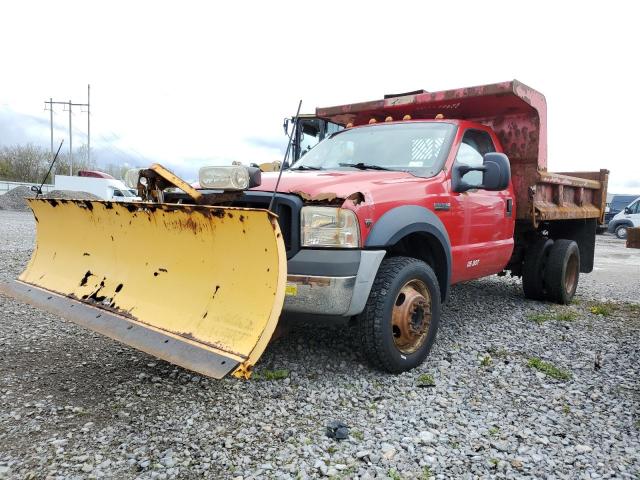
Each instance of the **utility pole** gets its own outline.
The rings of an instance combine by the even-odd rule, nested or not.
[[[90,85],[88,85],[87,94],[87,103],[74,103],[70,100],[65,102],[59,101],[53,101],[51,96],[49,101],[45,101],[45,111],[47,103],[49,105],[50,115],[51,145],[51,154],[53,160],[53,105],[58,104],[66,106],[69,112],[69,149],[70,171],[70,175],[73,175],[73,161],[72,138],[72,110],[74,106],[87,107],[87,145],[88,149],[87,156],[88,163],[90,159],[90,97],[89,99],[90,91]]]
[[[70,99],[68,103],[69,113],[69,149],[70,171],[69,175],[72,176],[73,174],[73,162],[72,139],[72,105],[73,105],[71,100]]]
[[[87,89],[87,159],[89,165],[90,163],[91,158],[90,141],[90,84],[88,84]]]
[[[54,155],[54,150],[53,152],[54,147],[53,140],[53,112],[52,103],[53,101],[51,96],[49,101],[50,107],[50,127],[51,125],[50,131],[51,137],[50,135],[51,146],[50,144],[51,150],[51,161],[53,161]]]

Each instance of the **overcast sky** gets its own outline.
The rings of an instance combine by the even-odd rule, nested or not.
[[[159,161],[181,166],[180,171],[194,171],[203,164],[279,160],[286,140],[281,127],[283,117],[293,115],[299,99],[303,99],[303,110],[312,113],[315,107],[377,99],[385,93],[422,89],[431,91],[517,79],[544,93],[548,103],[549,139],[549,171],[611,169],[610,192],[640,192],[640,149],[637,145],[640,28],[635,2],[515,2],[511,1],[435,2],[232,2],[52,1],[35,2],[23,0],[2,5],[0,89],[0,145],[28,141],[49,146],[48,112],[43,111],[46,98],[85,103],[87,83],[92,87],[92,145],[100,149],[100,155],[128,158],[137,163]],[[86,115],[78,110],[74,115],[74,146],[86,142]],[[68,113],[56,108],[56,141],[66,136]]]

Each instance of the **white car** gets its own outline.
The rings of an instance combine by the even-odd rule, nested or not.
[[[608,231],[615,234],[618,238],[623,239],[627,238],[627,229],[633,227],[640,227],[640,196],[612,218],[609,222],[608,227]]]

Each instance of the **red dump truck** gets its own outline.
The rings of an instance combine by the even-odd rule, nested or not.
[[[366,355],[386,370],[398,371],[413,367],[423,361],[435,336],[441,307],[452,284],[489,275],[510,273],[522,277],[525,297],[568,304],[577,289],[579,274],[593,271],[596,226],[603,220],[609,171],[560,173],[547,172],[547,113],[545,96],[520,82],[512,81],[490,85],[430,93],[423,91],[387,96],[382,100],[317,109],[315,115],[299,118],[293,148],[296,163],[284,174],[277,191],[302,197],[305,206],[335,204],[354,213],[335,218],[335,224],[351,222],[358,226],[350,238],[315,239],[317,251],[308,240],[289,262],[289,281],[298,287],[298,297],[286,297],[285,310],[317,312],[316,304],[338,315],[358,315]],[[276,178],[264,178],[258,190],[273,190]],[[319,286],[317,278],[322,278],[326,287]],[[313,140],[327,138],[316,146]],[[354,278],[355,286],[344,288]]]
[[[269,342],[282,311],[294,314],[320,314],[354,319],[358,323],[363,351],[373,364],[389,372],[402,372],[423,363],[435,339],[442,308],[452,284],[508,272],[522,278],[525,297],[567,304],[575,294],[580,274],[593,270],[596,227],[604,216],[608,171],[555,173],[547,172],[546,102],[543,95],[515,80],[491,85],[430,93],[422,91],[367,102],[317,109],[315,116],[301,117],[296,126],[295,163],[285,171],[260,174],[259,169],[241,166],[201,168],[197,190],[160,166],[133,172],[130,187],[136,187],[143,202],[129,203],[43,199],[29,201],[38,222],[37,248],[19,282],[1,286],[1,290],[169,361],[218,378],[230,373],[245,378]],[[303,136],[327,137],[311,149],[302,144]]]

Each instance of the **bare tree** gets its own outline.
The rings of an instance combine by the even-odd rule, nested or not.
[[[51,160],[50,152],[45,148],[31,144],[19,145],[0,147],[0,179],[12,181],[35,183],[41,182],[49,167]],[[87,147],[84,145],[74,151],[73,175],[77,174],[79,170],[96,169],[95,161],[87,162]],[[69,154],[61,152],[50,175],[44,183],[53,182],[53,175],[69,175]]]

